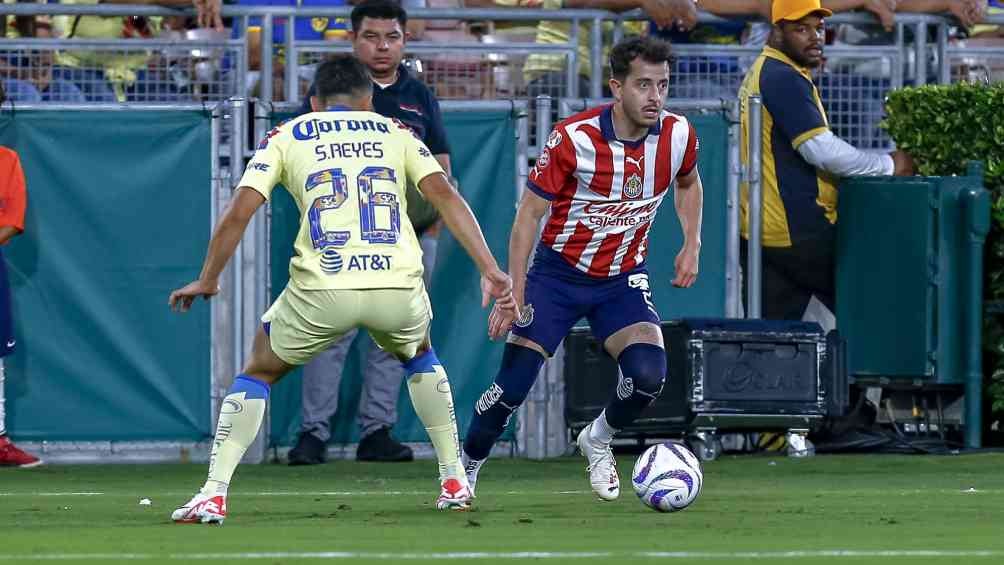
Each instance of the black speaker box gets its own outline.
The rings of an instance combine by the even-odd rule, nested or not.
[[[846,403],[847,385],[843,370],[841,341],[836,333],[826,336],[818,324],[802,322],[732,319],[685,319],[662,323],[662,331],[667,352],[668,376],[662,393],[622,435],[677,435],[700,429],[808,429],[830,412],[840,411]],[[564,365],[566,422],[574,430],[581,429],[596,417],[613,396],[619,377],[618,366],[586,328],[575,328],[566,339]]]

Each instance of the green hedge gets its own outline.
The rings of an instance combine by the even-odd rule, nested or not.
[[[1004,82],[991,86],[970,84],[934,85],[904,89],[890,93],[887,105],[888,116],[883,124],[898,147],[914,155],[920,175],[941,176],[964,174],[966,163],[971,160],[983,161],[986,166],[985,186],[992,194],[992,224],[986,247],[985,262],[984,297],[989,301],[1004,301]],[[984,330],[986,396],[991,400],[993,412],[1004,412],[1004,314],[991,314],[985,317]]]

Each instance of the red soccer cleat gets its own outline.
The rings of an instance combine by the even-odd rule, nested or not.
[[[441,482],[441,492],[437,500],[437,508],[440,510],[466,510],[470,508],[470,501],[474,497],[465,479],[447,478]]]
[[[0,437],[0,466],[27,468],[35,467],[40,465],[44,462],[37,457],[23,451],[13,444],[6,435]]]
[[[207,495],[198,492],[189,502],[175,510],[172,514],[172,520],[176,523],[222,524],[227,514],[227,504],[225,495]]]

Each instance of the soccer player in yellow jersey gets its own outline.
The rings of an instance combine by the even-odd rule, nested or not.
[[[422,282],[421,248],[406,214],[406,182],[414,182],[473,260],[480,272],[484,307],[493,296],[501,306],[515,308],[509,276],[500,270],[468,205],[451,186],[434,156],[408,129],[371,111],[372,82],[364,65],[345,54],[322,64],[316,74],[317,94],[310,100],[314,111],[277,127],[262,141],[247,168],[230,205],[215,228],[199,279],[170,294],[170,307],[186,312],[197,297],[210,298],[218,292],[218,279],[255,211],[269,198],[275,184],[283,184],[296,201],[302,216],[287,287],[264,315],[249,359],[223,401],[205,485],[189,502],[172,513],[175,522],[221,523],[227,515],[226,494],[235,468],[260,428],[271,384],[324,349],[350,329],[363,326],[380,346],[400,359],[406,368],[408,388],[415,410],[429,434],[439,461],[441,492],[437,500],[438,509],[464,509],[472,497],[459,458],[459,443],[449,380],[429,341],[430,304]]]

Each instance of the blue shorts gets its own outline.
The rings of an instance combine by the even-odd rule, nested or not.
[[[659,323],[660,319],[652,302],[647,271],[643,266],[613,277],[599,279],[581,273],[569,265],[554,251],[548,248],[538,247],[536,258],[527,275],[523,316],[513,325],[512,334],[538,343],[550,356],[576,323],[584,317],[588,320],[593,334],[601,343],[619,330],[639,322]]]
[[[13,323],[11,302],[12,298],[8,275],[7,266],[1,249],[0,251],[0,358],[10,355],[14,351],[15,343],[13,335]]]

